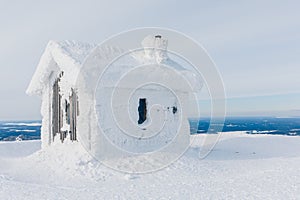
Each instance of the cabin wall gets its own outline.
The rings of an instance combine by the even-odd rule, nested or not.
[[[77,118],[79,114],[78,98],[76,89],[70,83],[62,71],[57,79],[57,85],[55,81],[53,88],[53,100],[52,102],[53,106],[52,115],[53,113],[52,121],[53,133],[52,133],[55,138],[57,134],[59,134],[59,138],[62,143],[66,140],[77,141]]]
[[[178,145],[185,146],[189,143],[189,126],[187,118],[181,118],[182,106],[186,106],[186,102],[181,102],[185,105],[180,104],[177,98],[188,100],[188,94],[183,92],[177,93],[177,97],[171,92],[165,89],[160,88],[159,90],[153,89],[143,89],[135,91],[132,95],[129,102],[125,99],[117,98],[113,103],[115,111],[119,113],[114,116],[110,110],[111,100],[110,95],[97,96],[90,109],[92,110],[95,105],[94,117],[85,126],[87,131],[91,132],[92,138],[91,140],[86,140],[86,147],[90,144],[92,153],[98,158],[104,158],[115,156],[124,156],[124,150],[130,152],[137,152],[141,153],[141,151],[145,153],[154,151],[163,146],[174,141],[175,138]],[[141,124],[138,123],[139,117],[139,99],[146,99],[147,109],[146,120]],[[184,136],[180,135],[177,136],[178,130],[184,126],[185,130]],[[106,88],[100,93],[105,94],[110,94],[112,89],[110,88]],[[151,135],[145,135],[145,130],[149,130],[149,134],[151,131],[158,134],[152,137]],[[122,150],[111,151],[113,145],[114,146]],[[140,138],[139,141],[130,139],[132,135],[136,138]],[[127,129],[131,136],[125,133]],[[101,131],[98,125],[98,122],[101,126]],[[123,89],[125,90],[132,91],[132,89]],[[120,118],[116,118],[116,116],[120,116]],[[132,122],[132,126],[128,125]],[[89,125],[93,125],[88,128]]]
[[[51,72],[48,78],[48,83],[44,85],[43,92],[41,98],[42,98],[41,109],[42,122],[41,131],[41,140],[42,144],[41,145],[42,149],[46,148],[51,144],[52,134],[52,101],[53,85],[56,78],[56,76],[55,72]]]
[[[42,107],[41,105],[42,123],[41,132],[42,148],[46,148],[53,143],[61,143],[66,141],[64,140],[77,141],[77,118],[79,113],[78,108],[78,99],[76,91],[71,84],[68,83],[67,79],[62,72],[58,73],[56,72],[52,72],[49,77],[49,83],[44,88],[42,96]]]
[[[51,113],[52,89],[53,88],[48,85],[44,88],[44,92],[42,96],[41,112],[42,118],[41,134],[41,138],[42,146],[41,144],[42,149],[43,149],[49,146],[51,142],[51,127],[52,115]]]

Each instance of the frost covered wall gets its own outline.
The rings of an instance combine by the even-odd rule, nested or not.
[[[144,50],[132,53],[127,56],[119,58],[112,63],[110,62],[123,53],[120,49],[109,47],[96,47],[86,60],[82,67],[79,82],[78,87],[79,102],[81,113],[79,117],[78,128],[80,135],[82,144],[98,158],[104,158],[115,156],[125,156],[124,151],[116,152],[112,152],[110,146],[113,145],[120,149],[131,152],[150,152],[167,143],[171,142],[178,130],[179,126],[185,127],[186,133],[189,137],[189,125],[187,119],[181,119],[181,111],[182,107],[187,107],[187,101],[190,95],[182,85],[177,83],[173,83],[175,95],[167,89],[158,85],[154,86],[147,86],[137,89],[135,87],[137,82],[146,80],[151,74],[158,79],[163,79],[172,81],[173,77],[169,70],[156,66],[162,64],[174,69],[185,78],[190,80],[194,85],[195,88],[201,88],[201,83],[195,80],[193,73],[168,58],[166,51],[167,45],[167,40],[150,36],[143,40]],[[138,124],[139,113],[138,112],[140,99],[146,99],[147,111],[146,121],[142,124]],[[126,83],[118,84],[122,76],[140,65],[144,65],[145,72],[136,74],[133,72]],[[114,98],[118,101],[113,101],[113,95],[116,90],[122,93],[129,93],[134,90],[129,102],[127,98]],[[185,146],[189,141],[185,138],[177,138],[178,142],[177,145]],[[181,96],[181,99],[186,99],[181,106],[176,98],[176,95]],[[103,74],[99,66],[108,66]],[[126,128],[130,128],[127,132],[134,135],[123,134]],[[151,131],[164,134],[151,135]],[[141,140],[137,143],[132,137],[132,136]],[[162,106],[156,107],[157,103]],[[133,126],[126,126],[131,123]],[[149,124],[153,126],[148,127]]]
[[[63,98],[67,100],[67,97],[71,91],[70,89],[74,87],[75,89],[76,79],[80,70],[81,65],[85,58],[96,45],[82,43],[71,41],[58,42],[56,41],[50,41],[47,46],[42,56],[32,79],[26,93],[30,95],[37,95],[41,97],[42,101],[41,109],[42,121],[41,135],[42,143],[42,148],[48,147],[50,143],[54,141],[51,133],[52,127],[52,111],[53,87],[54,83],[63,71],[63,77],[60,84],[61,88],[60,92]]]

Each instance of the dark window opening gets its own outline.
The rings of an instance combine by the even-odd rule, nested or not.
[[[63,75],[63,73],[62,71],[59,75],[59,76],[55,81],[53,86],[52,103],[52,139],[54,142],[54,138],[59,134],[60,139],[63,143],[67,135],[67,131],[63,131],[61,130],[63,126],[64,118],[64,110],[62,101],[62,96],[60,93],[60,84],[59,84]],[[66,112],[67,108],[67,106],[65,109]]]
[[[67,124],[71,125],[70,124],[70,105],[67,101],[66,99],[65,102],[65,106],[66,120]]]
[[[139,99],[139,108],[138,106],[139,117],[138,124],[142,124],[146,119],[147,114],[146,99],[147,98],[141,98],[143,99]]]
[[[177,111],[177,107],[175,106],[174,105],[172,110],[173,114],[175,114]]]
[[[69,110],[70,114],[70,137],[71,141],[76,141],[77,139],[77,117],[79,114],[79,112],[78,97],[76,92],[72,87],[71,92],[72,92],[70,98],[69,96],[70,106]]]
[[[52,105],[52,138],[53,142],[56,135],[61,133],[61,129],[63,125],[63,118],[62,120],[63,114],[61,104],[62,98],[60,94],[60,88],[59,86],[60,78],[57,78],[53,86]]]

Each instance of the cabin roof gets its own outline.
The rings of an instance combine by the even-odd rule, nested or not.
[[[40,60],[36,70],[30,83],[27,89],[26,93],[31,95],[35,94],[38,95],[42,95],[43,90],[45,85],[49,84],[49,80],[52,73],[56,76],[62,71],[64,71],[66,75],[70,79],[76,79],[78,73],[82,64],[87,56],[96,45],[79,42],[71,41],[49,41],[45,50]],[[76,80],[72,80],[70,82],[74,81]]]
[[[89,55],[93,61],[92,64],[100,62],[109,64],[111,60],[111,56],[115,51],[119,56],[121,49],[110,47],[105,48],[97,45],[71,41],[50,41],[47,46],[42,56],[32,79],[26,93],[32,95],[42,95],[45,88],[49,85],[54,82],[54,80],[63,70],[64,74],[64,78],[70,85],[72,87],[76,85],[76,81],[85,58]],[[121,62],[114,67],[108,70],[106,70],[107,74],[104,87],[111,87],[115,85],[114,82],[119,79],[118,76],[124,72],[128,71],[128,69],[138,65],[156,63],[164,64],[176,69],[180,73],[184,75],[190,82],[192,86],[197,91],[201,89],[202,83],[194,74],[193,72],[187,69],[176,62],[169,58],[166,51],[168,43],[167,39],[149,35],[142,42],[142,46],[144,47],[144,51],[134,52],[131,53],[129,58],[125,57],[125,60],[120,59]],[[88,82],[96,83],[98,79],[98,74],[92,71],[88,75],[91,76],[85,79]],[[145,75],[138,74],[139,80],[147,79],[148,73],[144,74]],[[166,79],[170,78],[167,72],[161,71],[162,74],[165,74]],[[130,87],[131,83],[129,85],[125,85],[122,87]],[[175,84],[180,89],[180,84]]]

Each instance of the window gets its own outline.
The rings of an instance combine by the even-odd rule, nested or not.
[[[147,110],[146,103],[147,105],[146,101],[146,98],[143,98],[139,99],[139,104],[138,109],[139,117],[138,124],[142,124],[146,119],[147,114]]]
[[[69,103],[70,121],[70,138],[72,141],[76,141],[77,139],[77,116],[79,115],[78,104],[78,97],[76,92],[72,87],[71,92],[72,92],[70,98],[69,96],[70,105]]]
[[[70,125],[70,103],[67,102],[67,100],[65,100],[65,106],[66,120],[67,124]]]
[[[173,106],[172,109],[173,114],[175,114],[177,111],[177,107],[175,106]]]

